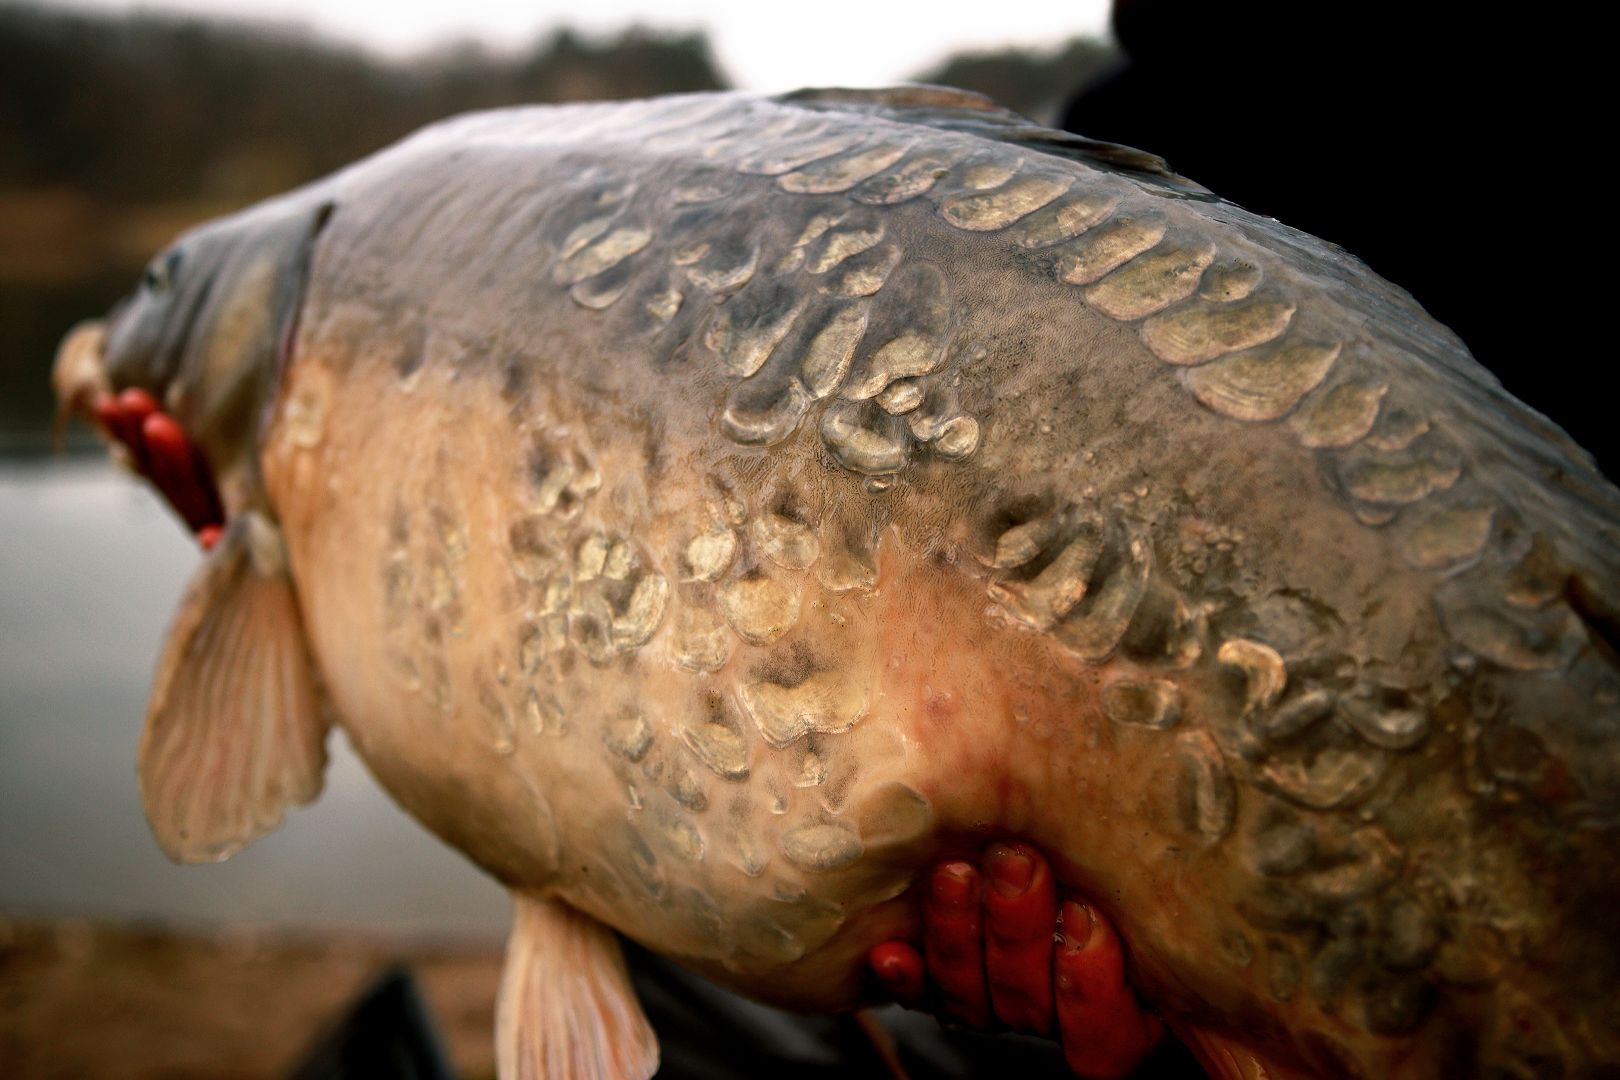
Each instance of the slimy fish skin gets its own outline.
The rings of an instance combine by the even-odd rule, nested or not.
[[[1143,153],[1042,129],[971,94],[908,87],[501,110],[445,121],[309,187],[188,234],[160,258],[136,300],[63,344],[57,384],[69,408],[140,389],[193,439],[224,530],[189,590],[158,671],[141,757],[142,788],[156,838],[179,860],[225,858],[318,792],[328,723],[336,722],[389,794],[518,898],[499,1026],[503,1075],[647,1076],[657,1054],[608,928],[757,998],[809,1011],[858,1005],[868,950],[915,934],[922,872],[1004,835],[1038,847],[1063,888],[1091,897],[1129,945],[1132,986],[1220,1075],[1593,1076],[1620,1068],[1620,848],[1620,495],[1557,427],[1508,396],[1413,300],[1334,247],[1223,201]],[[1502,295],[1532,265],[1505,234]]]

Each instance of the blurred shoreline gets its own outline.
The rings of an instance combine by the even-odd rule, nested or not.
[[[365,989],[387,971],[407,968],[423,999],[436,1036],[459,1076],[471,1079],[494,1075],[492,1030],[502,956],[499,942],[445,943],[356,932],[270,931],[235,926],[215,929],[153,922],[0,915],[0,1059],[13,1077],[152,1078],[184,1075],[283,1078],[343,1019]]]

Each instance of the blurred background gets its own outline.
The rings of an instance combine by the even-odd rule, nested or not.
[[[1565,427],[1613,476],[1617,458],[1611,405],[1583,373],[1600,360],[1569,331],[1571,274],[1546,270],[1571,215],[1566,148],[1538,133],[1572,103],[1535,65],[1551,56],[1534,15],[1392,0],[1333,6],[1256,0],[1084,0],[1067,4],[829,0],[797,6],[726,0],[597,0],[585,11],[547,0],[199,0],[0,3],[0,1077],[357,1076],[344,1050],[381,1038],[389,1075],[489,1076],[493,1000],[508,910],[500,891],[409,821],[380,794],[339,737],[323,799],[227,865],[192,869],[168,865],[145,831],[133,767],[152,663],[196,552],[153,495],[111,467],[82,427],[52,456],[48,372],[57,341],[76,320],[101,313],[134,283],[147,259],[182,229],[324,174],[447,114],[505,104],[615,98],[732,87],[756,90],[929,81],[979,90],[1043,122],[1148,149],[1223,196],[1340,244],[1410,291],[1518,395]],[[726,1039],[672,1041],[665,1076],[891,1075],[871,1039],[846,1023],[807,1027],[725,997],[645,960],[637,975],[666,1037],[733,1018]],[[937,1043],[937,1029],[888,1015],[888,1036],[913,1077],[1062,1072],[1047,1047]],[[1186,1060],[1159,1060],[1150,1075],[1188,1075]]]

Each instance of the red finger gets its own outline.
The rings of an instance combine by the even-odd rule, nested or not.
[[[110,394],[102,394],[93,402],[92,411],[107,437],[114,442],[125,448],[128,455],[127,464],[141,472],[142,459],[137,456],[139,445],[131,445],[132,437],[138,442],[138,432],[133,433],[128,430],[123,413],[115,396]]]
[[[1044,1033],[1051,1029],[1053,1010],[1052,987],[1053,932],[1057,921],[1056,891],[1047,862],[1033,847],[1017,843],[1000,843],[989,848],[983,867],[988,880],[985,896],[987,919],[985,942],[986,975],[995,1015],[1004,1023],[1017,1030]]]
[[[1123,950],[1114,928],[1093,908],[1068,900],[1062,906],[1061,941],[1055,954],[1054,977],[1059,1035],[1069,1067],[1076,1075],[1094,1080],[1111,1080],[1128,1075],[1157,1043],[1163,1030],[1159,1019],[1142,1011],[1130,987],[1125,983]]]
[[[140,387],[131,387],[119,392],[117,399],[120,410],[135,419],[137,423],[158,410],[158,404],[150,392]]]
[[[176,421],[165,413],[155,412],[145,417],[142,432],[148,458],[149,474],[155,484],[194,532],[219,522],[211,491],[200,479],[201,465],[189,439]]]
[[[121,395],[100,394],[93,403],[92,410],[107,436],[124,447],[128,456],[128,463],[138,472],[145,474],[146,457],[140,423],[149,410],[147,405],[156,405],[145,391],[126,391]]]
[[[117,427],[120,439],[129,448],[138,470],[144,474],[149,473],[149,457],[143,435],[144,420],[158,410],[157,402],[149,392],[141,388],[131,387],[119,393],[116,402],[118,416]]]
[[[914,1005],[921,1000],[925,987],[925,974],[923,958],[913,945],[903,941],[893,940],[876,945],[868,954],[868,965],[893,999],[901,1004]]]
[[[970,863],[955,861],[936,865],[931,875],[924,910],[924,932],[925,952],[929,979],[938,987],[945,1013],[976,1027],[987,1027],[989,1020],[988,999],[985,985],[979,874]]]
[[[92,411],[98,422],[109,437],[123,441],[123,433],[120,426],[121,414],[115,397],[110,392],[97,395],[92,405]]]

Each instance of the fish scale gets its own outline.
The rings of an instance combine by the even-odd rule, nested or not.
[[[1618,1061],[1620,949],[1604,915],[1617,873],[1620,688],[1614,658],[1620,496],[1561,433],[1508,397],[1408,298],[1332,247],[1220,201],[1146,154],[1042,130],[969,94],[916,87],[510,110],[448,121],[241,220],[240,234],[322,205],[291,349],[256,444],[257,466],[221,480],[234,516],[276,523],[314,668],[363,759],[403,806],[522,896],[544,896],[590,918],[527,922],[571,942],[595,919],[759,997],[803,1008],[847,1008],[859,999],[862,956],[911,918],[919,872],[996,834],[1025,836],[1050,853],[1062,883],[1096,897],[1132,947],[1132,982],[1184,1034],[1285,1072],[1451,1075],[1556,1059],[1572,1075]],[[207,446],[213,420],[199,405],[182,418]]]

